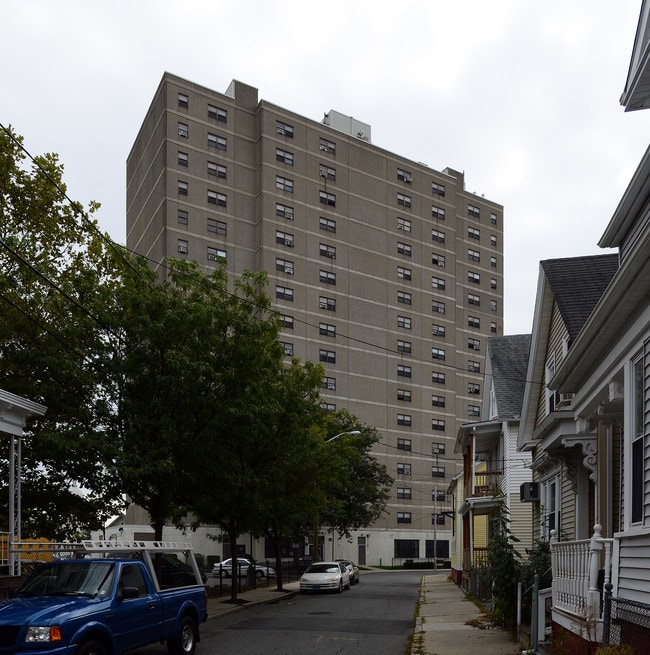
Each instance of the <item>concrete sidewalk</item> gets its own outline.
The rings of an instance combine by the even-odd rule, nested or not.
[[[520,655],[523,650],[506,629],[488,627],[481,619],[482,613],[474,603],[466,598],[464,592],[444,574],[424,575],[421,585],[419,614],[416,619],[412,655]]]

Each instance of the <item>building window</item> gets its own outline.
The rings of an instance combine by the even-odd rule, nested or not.
[[[490,281],[490,288],[496,290],[497,288],[497,281],[495,278],[491,278]]]
[[[210,104],[208,104],[207,108],[208,118],[216,120],[220,122],[227,123],[227,112],[226,110]]]
[[[419,539],[394,539],[394,558],[399,559],[409,558],[414,559],[419,558]]]
[[[468,227],[468,238],[478,240],[480,240],[480,232],[477,228]]]
[[[446,382],[446,374],[443,372],[432,371],[432,383],[444,385]]]
[[[467,406],[467,410],[468,416],[473,417],[479,417],[480,415],[480,406],[471,404]]]
[[[468,391],[467,389],[468,394],[476,395],[480,395],[480,384],[472,382],[468,382]]]
[[[208,147],[213,147],[219,150],[226,151],[227,149],[227,140],[224,138],[214,134],[208,132]]]
[[[476,219],[480,219],[480,208],[477,207],[470,204],[468,204],[468,217]]]
[[[412,175],[411,173],[406,171],[399,168],[397,170],[397,179],[404,182],[409,183],[413,182],[412,181]]]
[[[411,269],[398,266],[397,269],[397,277],[401,279],[407,280],[411,280],[412,278],[412,273]]]
[[[432,419],[432,430],[437,431],[444,431],[445,429],[445,423],[444,419]]]
[[[432,324],[432,336],[436,337],[443,338],[446,336],[446,327],[443,325],[436,324]]]
[[[336,258],[336,247],[320,243],[319,248],[319,252],[320,256],[329,258],[334,259]]]
[[[319,281],[324,284],[332,285],[336,285],[336,274],[331,272],[320,270],[319,275]]]
[[[397,324],[398,328],[401,328],[410,330],[412,326],[412,319],[409,317],[402,316],[398,315],[397,320]]]
[[[497,246],[497,239],[496,235],[492,235],[491,234],[490,239],[491,246]]]
[[[432,241],[441,243],[445,243],[445,234],[444,232],[433,229],[431,233],[432,237]]]
[[[432,525],[445,525],[445,514],[441,513],[432,513]]]
[[[294,325],[294,320],[292,316],[286,315],[280,315],[280,320],[284,328],[291,329],[293,329]]]
[[[397,242],[397,250],[398,254],[401,254],[410,257],[412,254],[412,246],[401,242]]]
[[[472,249],[468,249],[467,253],[468,259],[469,261],[480,262],[480,252]]]
[[[397,499],[402,499],[406,500],[411,499],[412,495],[411,489],[409,488],[405,488],[397,487],[396,491],[396,495]]]
[[[286,123],[278,120],[276,123],[276,134],[290,138],[293,138],[294,134],[294,130],[293,126]]]
[[[491,268],[497,268],[497,258],[493,256],[491,257],[490,258],[490,264]]]
[[[495,300],[491,300],[490,303],[490,307],[491,311],[496,312],[497,310],[497,301]]]
[[[437,456],[444,455],[445,453],[445,445],[446,444],[433,442],[432,445],[432,455]],[[440,492],[443,493],[444,495],[444,492]]]
[[[490,325],[490,329],[491,333],[497,333],[497,326],[496,322],[491,322]]]
[[[178,151],[178,165],[184,167],[188,167],[188,154],[180,151]]]
[[[412,346],[411,342],[402,340],[398,340],[397,343],[397,351],[401,353],[410,354],[412,350]]]
[[[294,275],[294,263],[291,261],[279,258],[276,258],[276,264],[275,266],[276,270],[290,275]]]
[[[331,311],[336,311],[336,299],[320,296],[319,301],[319,307],[324,310]]]
[[[397,425],[410,427],[412,422],[412,418],[411,415],[401,414],[397,414]]]
[[[227,170],[226,166],[221,165],[214,162],[208,161],[207,164],[207,171],[208,175],[216,177],[222,179],[227,179]]]
[[[469,271],[468,272],[468,282],[476,284],[480,284],[480,274],[475,272]]]
[[[280,203],[276,203],[276,216],[282,217],[289,220],[294,220],[294,208]]]
[[[437,466],[432,466],[431,469],[433,478],[444,478],[445,476],[445,467]]]
[[[432,359],[435,359],[443,361],[445,360],[445,351],[444,349],[436,348],[432,348],[431,351]]]
[[[178,194],[183,196],[187,196],[188,194],[188,183],[184,181],[178,181]]]
[[[432,406],[435,407],[440,407],[444,408],[446,403],[445,398],[444,396],[436,395],[432,395]]]
[[[410,366],[404,365],[399,365],[398,363],[397,368],[397,374],[400,378],[401,377],[411,378],[412,371]]]
[[[326,205],[334,207],[336,206],[336,195],[328,193],[324,191],[319,191],[319,202]]]
[[[432,264],[441,267],[445,267],[445,261],[446,263],[445,255],[438,254],[434,253],[432,253]]]
[[[336,390],[336,378],[332,377],[329,377],[325,376],[322,383],[321,388],[325,389],[329,391],[333,391]]]
[[[319,176],[332,181],[336,180],[336,170],[323,164],[319,164]]]
[[[336,221],[322,217],[320,217],[319,222],[319,228],[324,231],[335,233],[336,231]]]
[[[189,219],[189,215],[188,211],[182,209],[178,209],[177,212],[177,222],[180,224],[184,225],[188,225]]]
[[[187,94],[178,92],[178,107],[181,108],[188,108],[189,104],[189,97]]]
[[[330,154],[336,154],[336,145],[335,143],[323,138],[320,138],[319,147],[320,151],[326,152]]]
[[[220,259],[227,260],[227,252],[224,250],[209,246],[207,248],[207,257],[208,261],[216,261]]]
[[[445,290],[446,284],[444,279],[433,276],[431,280],[432,282],[432,288],[441,290]]]
[[[397,463],[397,473],[403,475],[411,475],[411,464],[409,463]]]
[[[227,206],[227,196],[224,194],[216,192],[217,191],[208,190],[207,195],[207,201],[209,204],[213,204],[218,206],[225,207]]]
[[[480,362],[472,360],[468,360],[468,371],[475,373],[480,373]]]
[[[320,404],[320,408],[325,412],[332,413],[336,412],[336,404],[332,403],[323,402]]]
[[[468,327],[473,328],[480,328],[480,317],[468,316]]]
[[[319,323],[319,333],[321,336],[334,337],[336,336],[336,328],[334,325],[323,323]]]
[[[287,342],[280,342],[284,350],[284,355],[287,356],[292,357],[294,353],[294,350],[293,343]]]
[[[207,220],[207,231],[213,233],[223,236],[227,236],[227,224],[224,222],[215,219],[209,218]]]
[[[397,219],[397,229],[405,232],[409,232],[410,234],[412,227],[412,225],[410,220],[399,217]]]
[[[276,176],[276,180],[275,183],[276,189],[285,191],[293,194],[293,180],[280,176]]]
[[[495,213],[491,213],[490,216],[490,223],[493,225],[497,225],[497,216]]]
[[[326,350],[321,348],[319,351],[319,361],[332,364],[336,363],[336,355],[335,351]]]
[[[432,217],[436,220],[444,221],[445,219],[445,209],[437,207],[432,205]]]
[[[276,243],[289,247],[293,247],[294,243],[294,238],[292,234],[286,233],[282,231],[276,230]]]
[[[434,195],[438,195],[444,197],[445,195],[445,185],[434,182],[432,182],[432,194]]]
[[[292,167],[294,162],[294,157],[293,153],[276,147],[276,161],[286,164]]]
[[[178,122],[178,136],[184,138],[188,138],[189,134],[189,129],[187,124],[186,123]]]
[[[469,305],[480,306],[480,296],[473,294],[468,294],[468,303]]]
[[[407,451],[411,451],[412,447],[411,441],[410,439],[398,438],[397,441],[397,449],[400,450]]]
[[[440,301],[437,301],[433,300],[432,303],[432,312],[437,313],[444,314],[445,312],[445,303]]]
[[[180,254],[188,254],[188,241],[183,239],[178,239],[177,244],[177,252]]]
[[[412,304],[412,294],[404,291],[399,291],[398,289],[397,294],[397,299],[398,303],[400,303],[410,305]]]
[[[480,349],[480,340],[471,338],[468,338],[468,347],[469,349],[479,351]]]
[[[412,200],[410,196],[404,194],[398,193],[397,194],[397,204],[401,206],[403,206],[407,208],[410,208],[412,204]]]
[[[411,522],[411,513],[409,512],[397,512],[397,523],[400,524],[400,523],[405,524],[410,524]]]
[[[275,297],[282,300],[293,301],[294,297],[294,291],[293,289],[281,286],[276,286],[276,292]]]
[[[411,390],[399,389],[397,391],[397,400],[400,401],[407,402],[411,402]]]

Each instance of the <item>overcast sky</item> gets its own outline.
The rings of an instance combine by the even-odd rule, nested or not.
[[[447,166],[465,172],[466,188],[505,206],[505,333],[513,334],[531,331],[539,260],[600,253],[597,244],[648,144],[650,112],[625,113],[619,103],[627,74],[642,0],[401,0],[334,0],[318,3],[307,0],[142,0],[95,2],[88,0],[3,0],[0,51],[3,63],[0,123],[14,126],[33,155],[56,151],[64,165],[69,196],[77,201],[100,201],[99,222],[115,241],[125,243],[125,161],[164,70],[223,93],[233,78],[259,88],[259,97],[314,120],[332,108],[372,125],[373,144],[441,171]]]

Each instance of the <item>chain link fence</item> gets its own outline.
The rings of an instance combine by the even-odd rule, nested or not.
[[[605,593],[603,619],[604,624],[603,645],[619,645],[626,644],[632,647],[635,653],[647,653],[650,642],[650,604],[614,597],[610,593]]]

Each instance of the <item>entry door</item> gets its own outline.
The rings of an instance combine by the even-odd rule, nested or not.
[[[359,565],[366,565],[366,537],[364,536],[357,537],[358,549],[358,556],[357,561]]]

